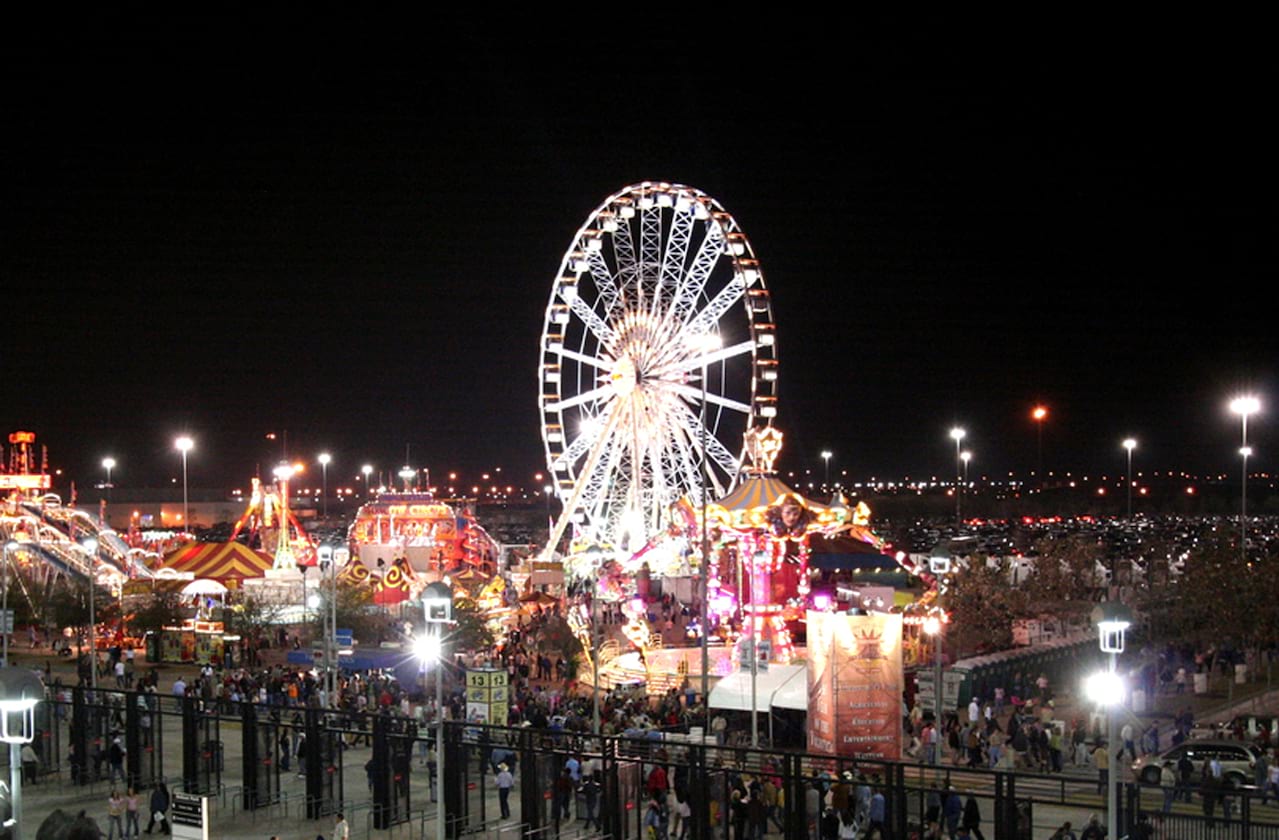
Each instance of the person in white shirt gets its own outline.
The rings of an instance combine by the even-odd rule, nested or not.
[[[969,723],[977,723],[980,718],[980,709],[979,698],[973,696],[968,707],[968,719]]]
[[[349,825],[344,818],[344,814],[339,812],[335,817],[334,831],[332,836],[333,840],[349,840],[350,834]]]

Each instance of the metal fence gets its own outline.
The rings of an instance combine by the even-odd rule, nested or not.
[[[362,714],[245,703],[232,707],[139,692],[75,689],[69,701],[43,703],[37,717],[37,781],[27,798],[29,812],[103,801],[112,786],[146,792],[164,780],[171,788],[212,796],[219,823],[243,820],[264,826],[345,815],[357,836],[410,840],[434,839],[436,814],[442,799],[448,837],[633,840],[647,837],[648,790],[661,785],[678,792],[667,808],[665,828],[670,839],[707,840],[735,837],[742,811],[733,793],[767,779],[775,805],[766,816],[767,836],[820,840],[826,797],[849,802],[867,827],[872,814],[855,806],[859,779],[876,794],[875,812],[888,838],[907,838],[943,815],[942,803],[951,790],[976,801],[985,836],[1006,840],[1048,836],[1063,820],[1074,820],[1076,832],[1089,814],[1105,810],[1096,778],[849,759],[703,743],[676,732],[658,733],[649,738],[584,734],[447,722],[442,749],[433,751],[435,732],[389,711]],[[1201,790],[1166,807],[1163,789],[1127,784],[1121,799],[1121,836],[1148,819],[1157,837],[1279,840],[1279,809],[1249,787],[1209,792],[1210,814]],[[124,759],[113,768],[110,747],[118,737]],[[442,757],[444,774],[436,774],[429,756]]]

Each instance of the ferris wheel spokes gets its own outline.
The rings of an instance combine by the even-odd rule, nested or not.
[[[723,232],[718,223],[711,222],[708,226],[706,235],[703,239],[691,265],[676,289],[672,304],[667,314],[667,320],[672,324],[685,324],[690,318],[712,272],[720,257],[725,252]]]
[[[753,353],[756,349],[756,344],[752,339],[740,343],[708,352],[698,356],[679,358],[664,366],[655,368],[650,375],[665,380],[673,374],[690,373],[746,353]]]

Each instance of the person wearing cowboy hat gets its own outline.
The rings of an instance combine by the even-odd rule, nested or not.
[[[509,795],[514,783],[513,777],[506,762],[499,765],[498,772],[495,782],[498,790],[501,818],[508,820],[511,816],[509,801]]]

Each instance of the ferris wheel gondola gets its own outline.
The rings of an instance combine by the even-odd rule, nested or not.
[[[542,438],[552,485],[564,507],[547,547],[555,546],[571,522],[585,538],[621,550],[634,550],[665,524],[669,506],[684,496],[699,504],[704,489],[712,500],[731,490],[741,470],[744,434],[750,428],[771,425],[777,410],[777,350],[771,300],[754,250],[735,219],[715,200],[699,190],[676,184],[646,182],[630,186],[607,198],[584,222],[565,254],[551,290],[540,345]]]

